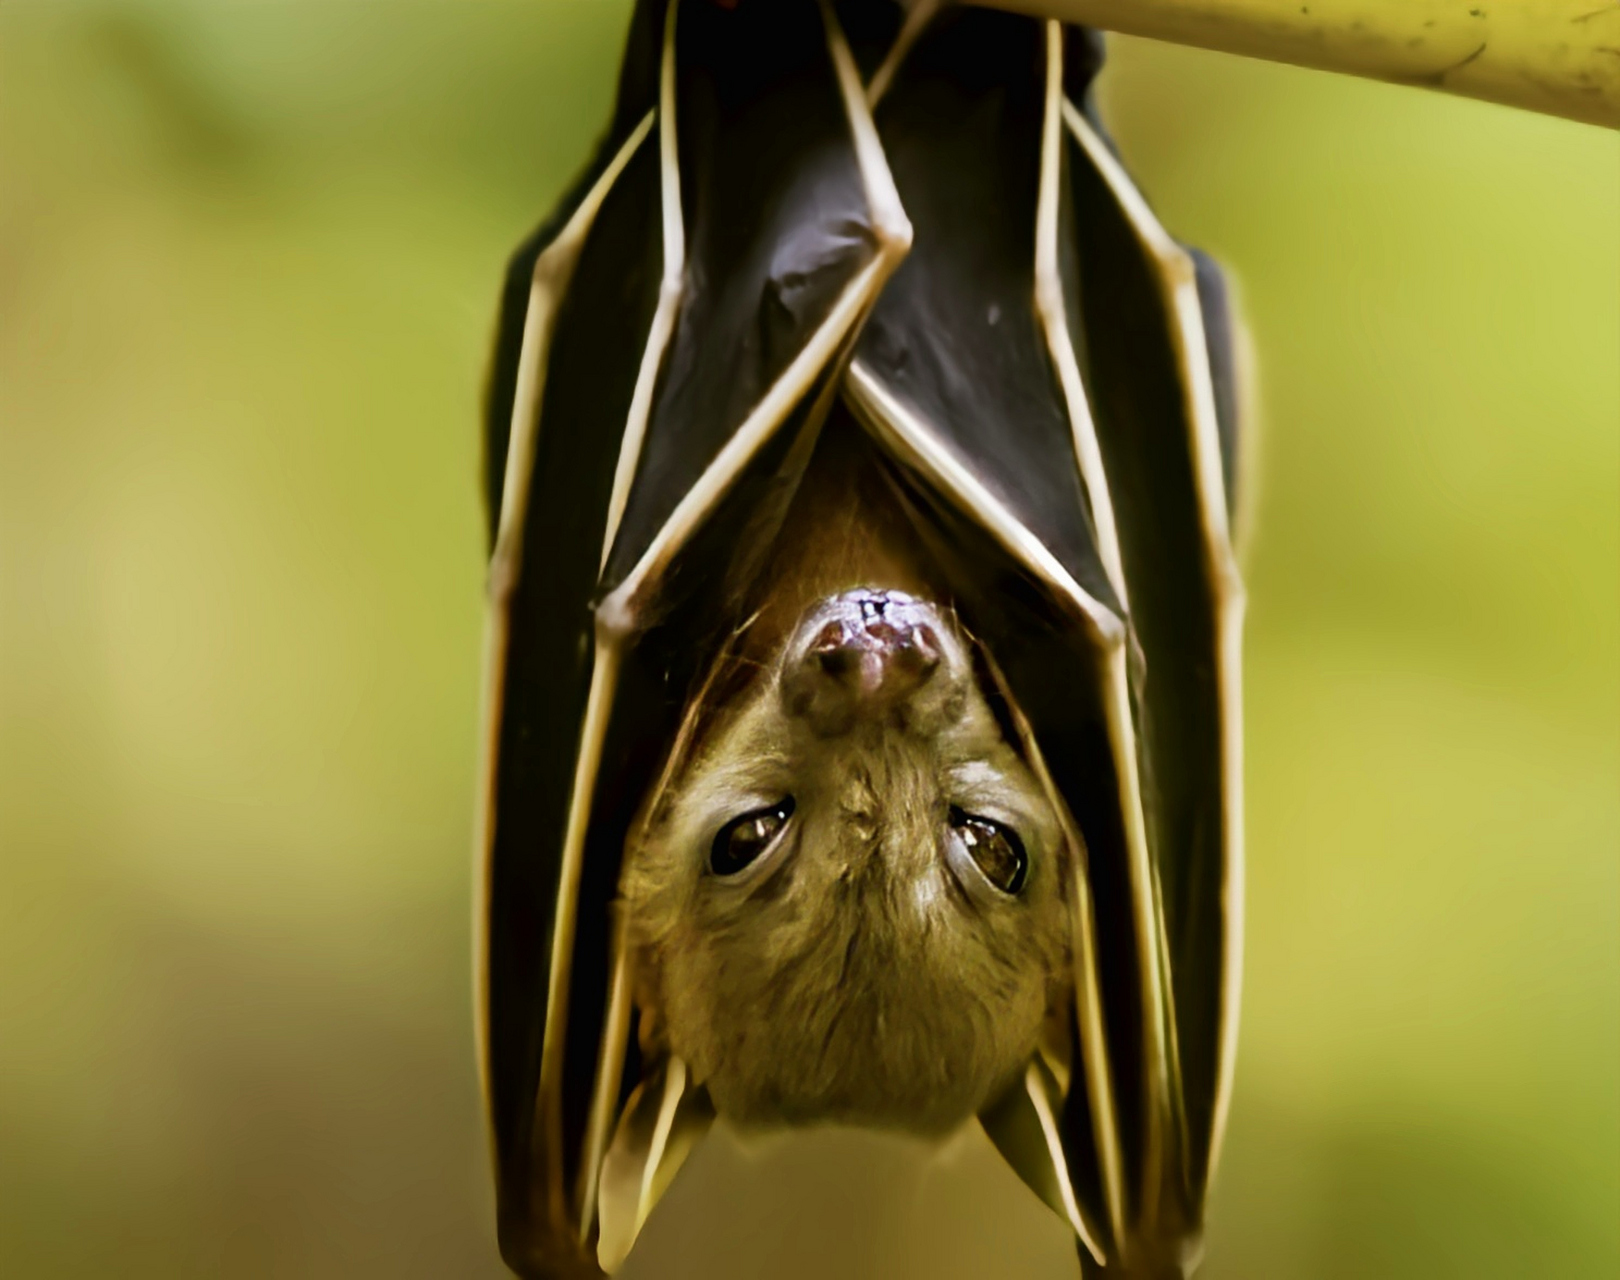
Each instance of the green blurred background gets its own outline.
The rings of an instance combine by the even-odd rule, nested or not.
[[[502,261],[585,158],[610,96],[625,0],[7,0],[0,7],[0,1272],[9,1277],[495,1277],[486,1165],[470,1034],[470,844],[482,574],[476,411]],[[1620,136],[1428,94],[1117,39],[1104,97],[1124,152],[1173,231],[1220,254],[1239,278],[1260,357],[1263,447],[1248,649],[1250,896],[1247,993],[1235,1106],[1214,1211],[1208,1280],[1620,1275]]]

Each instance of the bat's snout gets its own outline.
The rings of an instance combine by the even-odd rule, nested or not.
[[[789,715],[804,718],[818,735],[831,736],[848,732],[860,722],[882,718],[914,704],[925,690],[951,680],[954,637],[936,607],[899,592],[862,589],[835,597],[813,611],[800,627],[782,675],[782,696]]]

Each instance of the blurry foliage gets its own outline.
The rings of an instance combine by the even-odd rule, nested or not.
[[[8,1276],[496,1276],[470,1029],[470,841],[482,567],[475,412],[502,259],[582,161],[608,105],[625,5],[597,0],[9,1],[0,11],[0,1114],[0,1272]],[[1613,1275],[1620,1266],[1620,271],[1620,137],[1427,94],[1117,40],[1105,99],[1122,148],[1173,230],[1221,255],[1239,276],[1260,358],[1264,445],[1249,640],[1250,901],[1247,994],[1237,1097],[1213,1218],[1208,1280]]]

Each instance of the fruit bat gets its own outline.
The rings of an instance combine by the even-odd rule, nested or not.
[[[1219,269],[1166,234],[1122,167],[1089,95],[1102,50],[1092,32],[999,11],[870,0],[639,0],[631,21],[614,115],[596,157],[555,214],[512,258],[501,308],[486,419],[489,570],[480,820],[479,1046],[494,1151],[500,1250],[521,1276],[598,1276],[622,1263],[650,1209],[717,1114],[743,1127],[837,1122],[936,1133],[977,1121],[1030,1188],[1073,1226],[1086,1275],[1185,1276],[1193,1269],[1230,1086],[1242,923],[1239,644],[1242,591],[1232,550],[1239,444],[1236,331]]]

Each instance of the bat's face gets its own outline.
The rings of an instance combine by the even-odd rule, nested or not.
[[[672,775],[627,863],[625,898],[638,959],[638,994],[651,1034],[688,1062],[722,1114],[742,1125],[827,1120],[940,1132],[965,1119],[1022,1068],[1035,1046],[1069,953],[1063,863],[1071,855],[1051,802],[1005,735],[980,687],[969,648],[948,612],[901,592],[862,589],[827,598],[808,610]]]

